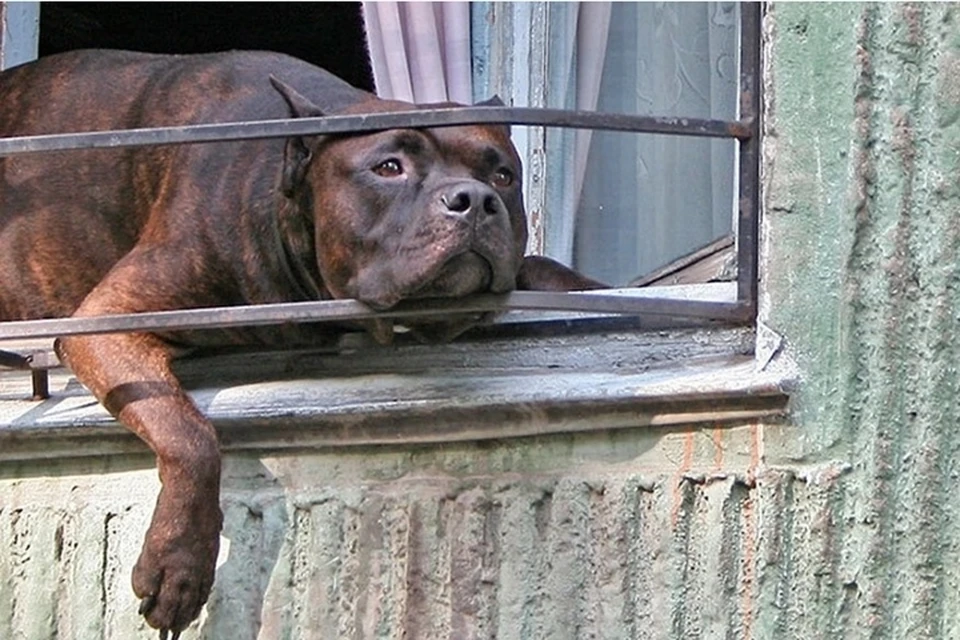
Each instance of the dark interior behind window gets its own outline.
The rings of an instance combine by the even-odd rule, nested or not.
[[[373,80],[366,49],[360,2],[281,3],[97,2],[42,2],[41,6],[39,52],[41,56],[82,48],[105,48],[134,50],[158,53],[194,53],[241,49],[256,49],[283,52],[323,67],[354,85],[372,91]]]

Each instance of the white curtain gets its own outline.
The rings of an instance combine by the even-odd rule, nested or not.
[[[606,54],[612,7],[611,2],[564,2],[550,5],[548,36],[548,66],[547,107],[597,111]],[[585,177],[593,131],[588,129],[569,130],[551,129],[547,133],[547,215],[545,239],[545,252],[568,265],[572,262],[577,209]]]
[[[430,103],[450,101],[470,104],[472,97],[470,21],[470,3],[464,2],[363,2],[363,14],[372,68],[378,96],[418,103]]]
[[[572,264],[593,277],[622,285],[731,232],[733,220],[735,143],[727,140],[595,132],[591,141],[582,190],[577,194],[572,254],[556,253],[548,244],[548,253],[562,260],[572,256]],[[738,87],[738,12],[735,3],[614,3],[597,103],[599,111],[731,120],[736,118]],[[564,237],[563,250],[570,246],[570,238]]]

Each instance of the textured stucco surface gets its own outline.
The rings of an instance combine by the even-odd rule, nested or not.
[[[779,467],[842,460],[849,470],[808,506],[818,517],[808,525],[819,529],[820,549],[801,539],[786,540],[792,551],[777,561],[784,578],[785,615],[803,611],[820,622],[818,637],[871,638],[960,638],[960,574],[960,505],[954,487],[958,474],[958,347],[960,208],[960,73],[960,12],[955,4],[774,4],[770,23],[768,109],[765,146],[765,318],[783,336],[803,372],[794,427],[766,432],[766,464]],[[816,572],[816,588],[796,590],[804,571]]]
[[[760,426],[694,430],[641,429],[617,433],[555,436],[436,447],[333,450],[272,457],[230,454],[225,467],[223,560],[210,603],[199,623],[184,638],[540,638],[723,637],[750,633],[760,518],[752,474],[759,459]],[[0,475],[0,548],[10,550],[0,557],[0,638],[151,638],[137,616],[128,579],[158,485],[149,457],[126,456],[92,460],[9,464]]]
[[[960,638],[960,502],[954,490],[960,450],[958,385],[960,288],[960,8],[939,4],[773,4],[766,15],[762,321],[785,339],[781,358],[794,359],[801,374],[791,422],[719,427],[627,428],[605,433],[569,434],[411,447],[292,450],[281,456],[234,452],[227,457],[223,505],[226,516],[224,554],[211,604],[185,638],[872,638]],[[0,474],[0,627],[0,638],[150,638],[136,616],[128,578],[158,484],[149,458],[123,454],[95,460],[4,464]]]

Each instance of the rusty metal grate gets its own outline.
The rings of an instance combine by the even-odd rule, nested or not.
[[[4,138],[0,138],[0,156],[78,149],[110,148],[375,131],[393,128],[439,127],[472,124],[515,124],[733,139],[739,143],[738,177],[739,195],[737,234],[738,273],[736,302],[684,300],[651,297],[635,298],[599,293],[569,293],[517,292],[506,295],[481,295],[459,300],[422,300],[406,302],[389,311],[375,312],[357,301],[342,300],[196,309],[99,317],[0,322],[0,340],[49,337],[89,333],[230,327],[298,322],[327,322],[379,317],[405,317],[467,312],[515,310],[555,310],[710,319],[735,323],[752,323],[757,308],[761,4],[745,3],[741,5],[740,56],[740,120],[732,121],[646,116],[514,107],[472,107],[432,109],[407,112],[259,121]],[[0,351],[0,366],[39,370],[50,366],[44,358],[38,363],[26,356]]]

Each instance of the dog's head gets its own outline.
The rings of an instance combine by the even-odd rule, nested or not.
[[[521,193],[521,163],[506,126],[459,126],[428,129],[397,129],[365,134],[294,139],[288,141],[282,185],[287,195],[303,194],[314,210],[316,256],[324,286],[336,298],[356,298],[374,308],[384,310],[407,298],[456,297],[483,292],[503,293],[515,289],[527,240],[527,223]],[[319,116],[321,111],[289,86],[273,80],[297,117]],[[345,113],[369,113],[415,110],[420,107],[404,102],[373,100],[350,107]]]

